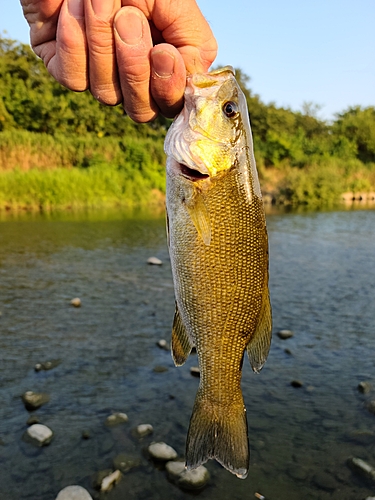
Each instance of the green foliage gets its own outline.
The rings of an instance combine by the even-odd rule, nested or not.
[[[29,207],[76,206],[99,204],[143,204],[158,197],[159,202],[164,192],[165,162],[163,143],[170,120],[161,117],[150,124],[142,125],[132,122],[125,114],[121,106],[111,107],[100,105],[88,92],[74,93],[59,85],[47,72],[28,46],[0,37],[0,207],[17,205]],[[334,123],[330,125],[317,117],[319,106],[313,103],[304,103],[300,112],[278,107],[274,103],[266,104],[249,89],[249,76],[236,69],[238,80],[247,100],[254,138],[255,153],[261,181],[285,203],[331,204],[345,191],[375,191],[375,108],[353,107],[338,115]]]

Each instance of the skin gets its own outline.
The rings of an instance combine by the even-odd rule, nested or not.
[[[209,26],[194,0],[21,0],[24,15],[30,26],[30,40],[34,51],[44,62],[50,74],[61,84],[74,91],[83,91],[89,88],[95,99],[110,106],[122,103],[127,114],[138,123],[152,121],[160,113],[167,117],[174,117],[182,108],[187,74],[207,71],[217,55],[217,43]]]

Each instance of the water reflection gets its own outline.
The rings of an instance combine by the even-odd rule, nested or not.
[[[185,498],[189,497],[166,480],[165,473],[155,469],[142,454],[142,448],[152,440],[165,440],[183,454],[186,432],[198,381],[190,375],[189,368],[197,362],[193,355],[184,367],[175,369],[169,354],[155,347],[160,338],[169,339],[174,303],[170,266],[165,241],[164,215],[87,212],[78,214],[27,214],[13,219],[4,217],[0,223],[0,341],[2,356],[0,367],[0,436],[4,443],[0,448],[0,499],[52,499],[64,485],[80,484],[91,489],[91,474],[111,466],[113,457],[123,451],[141,458],[143,464],[130,474],[108,495],[107,499]],[[374,289],[375,273],[375,211],[348,211],[344,212],[271,214],[267,217],[270,236],[271,297],[274,315],[274,330],[289,328],[296,334],[285,342],[275,336],[268,361],[260,376],[254,376],[246,362],[244,368],[243,390],[248,412],[252,464],[248,480],[239,481],[213,462],[208,464],[211,475],[210,485],[199,494],[202,499],[252,498],[257,490],[269,500],[344,498],[364,498],[372,493],[371,486],[353,474],[345,463],[349,456],[357,456],[375,465],[374,416],[365,408],[365,402],[375,398],[375,392],[362,396],[356,389],[361,380],[375,381]],[[54,429],[55,437],[49,448],[35,449],[21,440],[28,416],[19,396],[28,389],[51,393],[51,401],[36,412],[42,422]],[[110,430],[103,423],[111,411],[126,411],[130,423]],[[141,422],[154,425],[154,435],[140,442],[133,437],[130,429]],[[60,358],[61,364],[51,371],[34,372],[35,363]],[[151,254],[164,261],[161,267],[145,264]],[[76,309],[69,305],[71,297],[81,297],[83,307]],[[152,369],[159,364],[169,369],[157,374]],[[291,387],[291,380],[302,380],[302,388]],[[82,430],[89,430],[90,440],[81,440]]]

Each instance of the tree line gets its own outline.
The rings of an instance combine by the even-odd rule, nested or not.
[[[27,175],[37,177],[46,184],[45,170],[55,170],[53,183],[57,186],[59,177],[68,175],[60,170],[85,170],[86,183],[99,168],[122,178],[123,195],[101,195],[121,203],[138,203],[151,197],[145,193],[164,192],[164,163],[163,142],[170,120],[160,117],[150,124],[136,124],[127,117],[121,106],[110,107],[99,104],[88,92],[76,93],[66,89],[49,76],[41,62],[28,46],[0,36],[0,206],[15,205],[19,196],[19,203],[33,204],[28,188]],[[331,124],[317,117],[317,107],[310,103],[305,103],[302,112],[280,107],[273,103],[265,104],[249,87],[250,78],[238,69],[237,78],[248,102],[256,156],[263,191],[270,193],[279,201],[286,203],[325,204],[334,203],[344,191],[375,191],[375,107],[352,107],[337,114]],[[25,184],[25,194],[12,194],[16,180],[18,184]],[[138,195],[133,199],[130,184],[134,187],[137,182],[142,186],[133,189]],[[56,204],[65,205],[69,197],[68,193]],[[43,196],[34,203],[43,205]],[[50,199],[49,204],[53,206],[54,200]]]

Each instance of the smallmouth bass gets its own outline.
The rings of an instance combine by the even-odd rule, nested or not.
[[[228,67],[205,74],[195,74],[187,78],[184,108],[170,127],[165,142],[165,151],[167,155],[167,194],[166,198],[168,242],[176,299],[176,308],[172,331],[172,356],[177,367],[184,364],[193,346],[197,349],[200,371],[200,382],[190,422],[186,446],[186,467],[192,470],[212,458],[238,477],[246,478],[249,466],[249,452],[246,411],[240,386],[244,353],[246,349],[253,370],[258,373],[267,359],[271,340],[271,310],[268,286],[268,241],[265,217],[253,150],[252,138],[246,100],[235,78],[233,68]]]

